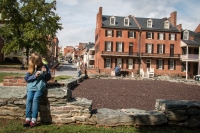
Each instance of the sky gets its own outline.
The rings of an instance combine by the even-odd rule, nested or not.
[[[200,23],[200,15],[199,17],[200,9],[200,0],[57,0],[57,8],[55,12],[61,17],[60,23],[62,24],[63,29],[57,33],[57,37],[59,41],[59,46],[63,48],[67,46],[78,46],[79,42],[86,43],[90,42],[94,42],[95,38],[96,16],[99,10],[99,7],[102,7],[102,15],[126,16],[131,15],[136,17],[153,18],[162,18],[166,17],[169,18],[171,13],[175,11],[177,12],[177,25],[182,23],[182,28],[194,31]],[[47,2],[51,2],[53,0],[46,0]]]

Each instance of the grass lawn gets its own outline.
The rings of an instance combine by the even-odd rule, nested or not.
[[[14,73],[0,73],[0,82],[3,82],[3,77],[6,76],[24,76],[24,74]]]
[[[24,121],[16,120],[6,120],[0,119],[0,133],[44,133],[196,133],[200,132],[200,129],[192,129],[180,127],[167,126],[155,127],[145,127],[137,128],[129,126],[109,127],[99,127],[87,125],[66,124],[65,125],[45,124],[40,124],[37,126],[33,128],[25,128],[22,126],[23,122]]]

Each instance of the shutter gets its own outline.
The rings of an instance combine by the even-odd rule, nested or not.
[[[174,70],[176,70],[176,60],[174,60]]]
[[[129,65],[128,59],[126,59],[126,69],[128,69],[128,65]]]
[[[146,45],[146,54],[147,52],[147,43]]]
[[[165,33],[163,33],[163,40],[165,40]]]
[[[123,69],[123,58],[121,64],[121,69]]]
[[[110,63],[110,68],[112,68],[112,59],[111,57],[110,61],[111,65]]]
[[[128,31],[128,38],[130,38],[130,31]]]
[[[105,35],[107,38],[107,30],[105,30]]]
[[[152,39],[154,39],[154,32],[152,32]]]
[[[107,51],[106,42],[105,43],[105,51]]]
[[[168,71],[170,68],[170,60],[168,60]]]
[[[113,51],[113,42],[111,42],[111,51]]]
[[[159,32],[157,38],[159,41],[159,37],[160,33]]]
[[[116,44],[116,51],[118,51],[117,41]]]
[[[133,59],[133,69],[135,69],[135,59]]]
[[[117,63],[117,58],[115,58],[115,66],[119,65]]]
[[[163,54],[165,54],[165,44],[163,44]]]
[[[134,30],[133,34],[134,32],[134,38],[136,38],[136,32]]]
[[[171,40],[171,34],[169,34],[169,40]]]
[[[148,32],[146,32],[146,40],[148,37]]]
[[[164,61],[163,59],[162,69],[164,70]]]
[[[106,58],[104,58],[104,68],[106,68]]]
[[[154,52],[154,44],[152,44],[152,55]]]
[[[181,70],[183,73],[183,68],[184,64],[182,62],[181,65],[182,66]]]
[[[158,70],[159,67],[158,62],[158,58],[156,61],[156,67]]]
[[[159,44],[157,44],[157,54],[159,54]]]
[[[122,52],[124,52],[124,42],[122,42]]]
[[[177,36],[175,33],[175,41],[177,37]]]
[[[114,30],[112,30],[112,37],[114,37]]]

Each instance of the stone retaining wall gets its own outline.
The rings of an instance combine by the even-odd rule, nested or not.
[[[169,125],[176,125],[190,127],[200,127],[200,102],[194,101],[188,101],[182,100],[174,101],[170,100],[158,99],[155,102],[155,110],[149,111],[141,110],[133,108],[129,109],[122,109],[114,110],[105,108],[101,108],[96,110],[92,110],[92,101],[85,98],[72,98],[72,87],[85,79],[83,75],[82,77],[63,81],[64,86],[49,86],[48,89],[43,96],[40,103],[39,121],[43,122],[63,124],[72,123],[77,123],[94,125],[113,126],[127,125],[136,126],[144,125],[148,126],[168,124]],[[0,118],[11,119],[25,119],[26,88],[25,86],[0,86]]]

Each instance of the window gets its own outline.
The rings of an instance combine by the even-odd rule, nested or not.
[[[106,51],[111,51],[111,42],[106,42]]]
[[[131,38],[135,38],[135,34],[134,31],[129,31],[128,33],[128,37]]]
[[[169,60],[169,68],[170,70],[174,70],[174,60]]]
[[[125,26],[129,26],[129,19],[130,18],[126,17],[124,19],[124,24]]]
[[[158,33],[159,36],[158,37],[159,40],[164,40],[164,33]]]
[[[175,34],[173,33],[171,34],[170,35],[170,40],[175,40]]]
[[[182,48],[182,55],[183,55],[187,54],[187,50],[184,46],[184,48]]]
[[[185,72],[186,70],[186,63],[182,63],[182,71]]]
[[[157,53],[160,54],[164,54],[164,46],[166,45],[162,44],[158,44],[157,47],[158,45],[157,49]]]
[[[110,25],[115,25],[115,17],[113,16],[111,17],[110,18]]]
[[[165,29],[169,29],[169,21],[167,19],[164,23],[164,27]]]
[[[133,59],[128,59],[128,69],[133,69]]]
[[[149,39],[153,39],[153,33],[151,32],[146,32],[146,38]]]
[[[147,28],[152,28],[152,20],[150,19],[148,20],[147,21]]]
[[[164,60],[160,59],[158,61],[158,69],[163,69],[163,61]]]
[[[111,68],[111,59],[110,58],[106,58],[105,63],[105,68]]]
[[[117,37],[122,37],[122,31],[117,31]]]
[[[189,30],[188,32],[187,30],[183,32],[183,38],[184,40],[188,40],[189,36]]]
[[[106,30],[106,36],[108,37],[112,37],[113,36],[112,33],[114,31],[110,30]]]
[[[123,47],[122,43],[123,42],[117,42],[117,47],[116,45],[117,51],[118,52],[122,52],[122,48],[123,50],[122,45]]]
[[[117,66],[118,64],[121,69],[122,67],[122,59],[121,58],[117,58]]]
[[[148,53],[152,53],[152,46],[154,45],[150,44],[147,44],[146,47],[146,52]]]

